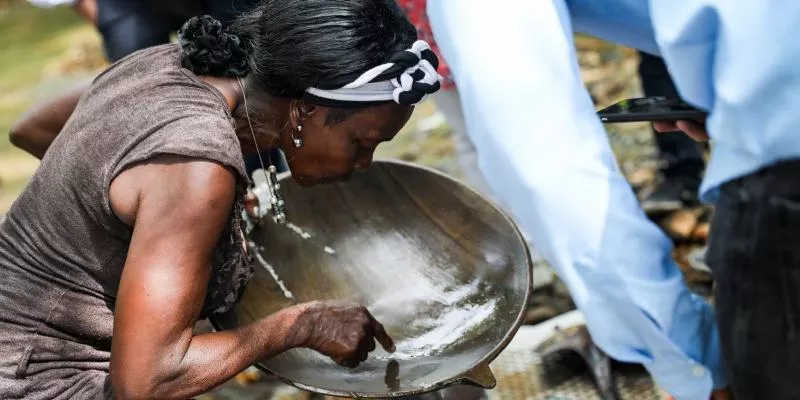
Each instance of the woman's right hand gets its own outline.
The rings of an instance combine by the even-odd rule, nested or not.
[[[329,357],[338,364],[345,367],[354,368],[367,359],[369,353],[376,349],[376,339],[386,351],[391,352],[395,350],[394,342],[388,334],[382,324],[375,319],[363,305],[348,301],[317,301],[300,305],[302,309],[299,314],[296,323],[299,346],[313,349]]]

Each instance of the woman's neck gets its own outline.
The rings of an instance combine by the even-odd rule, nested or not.
[[[224,97],[227,103],[229,110],[233,111],[239,104],[242,100],[243,93],[238,78],[218,77],[204,75],[199,77],[199,79],[217,89]]]
[[[287,126],[288,110],[289,102],[283,99],[271,96],[261,90],[250,90],[253,84],[246,79],[204,76],[200,76],[201,80],[217,89],[225,98],[231,114],[236,122],[236,133],[242,145],[242,149],[245,154],[271,149],[279,149],[281,127]]]

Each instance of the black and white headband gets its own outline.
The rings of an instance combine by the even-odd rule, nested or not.
[[[373,68],[362,74],[352,82],[339,88],[333,89],[307,88],[304,97],[317,104],[334,107],[349,107],[383,103],[393,101],[402,105],[416,105],[441,88],[442,77],[437,73],[438,59],[427,42],[418,39],[411,48],[398,53],[388,62]]]

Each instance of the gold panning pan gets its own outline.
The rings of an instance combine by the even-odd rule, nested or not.
[[[219,328],[227,329],[259,319],[298,301],[348,299],[363,303],[396,341],[397,351],[390,355],[379,348],[355,370],[341,367],[322,355],[306,349],[296,349],[260,363],[258,367],[299,388],[328,395],[367,398],[382,398],[424,393],[462,382],[489,388],[496,383],[488,365],[508,343],[520,326],[531,287],[531,259],[524,239],[512,221],[492,203],[464,184],[429,168],[395,161],[378,161],[366,172],[355,174],[349,182],[302,188],[286,175],[279,181],[287,206],[288,224],[280,225],[268,222],[250,234],[251,246],[256,253],[255,275],[234,311],[211,321]]]

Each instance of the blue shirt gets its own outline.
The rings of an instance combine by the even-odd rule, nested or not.
[[[462,100],[468,131],[478,151],[480,164],[496,196],[511,210],[519,224],[568,286],[596,342],[616,359],[644,364],[659,385],[678,399],[707,400],[712,389],[727,385],[712,308],[688,290],[671,256],[671,241],[645,217],[631,189],[618,168],[605,133],[581,79],[572,39],[573,31],[582,32],[663,56],[683,99],[710,112],[707,126],[714,141],[712,157],[701,191],[704,199],[711,200],[720,184],[786,158],[800,158],[799,113],[794,111],[800,104],[800,2],[788,0],[730,1],[726,0],[429,0],[428,11],[438,44],[453,71]]]

